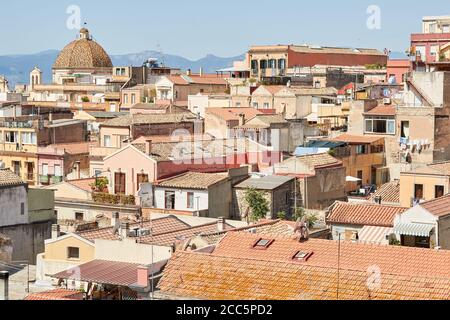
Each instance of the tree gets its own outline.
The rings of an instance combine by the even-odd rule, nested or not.
[[[269,204],[265,197],[263,192],[258,191],[253,188],[248,188],[245,193],[245,199],[251,211],[251,215],[250,217],[252,221],[257,221],[261,219],[266,218],[266,216],[269,211]]]
[[[83,96],[85,97],[82,97],[81,101],[82,99],[82,102],[86,103],[90,102],[89,98],[87,96]]]
[[[97,177],[94,184],[91,185],[93,189],[98,192],[104,192],[106,188],[107,189],[109,184],[109,180],[105,177]]]
[[[294,212],[293,217],[293,219],[294,221],[301,220],[305,217],[309,228],[313,227],[318,221],[319,219],[316,214],[311,214],[313,213],[307,214],[305,209],[303,208],[297,208],[296,212]]]

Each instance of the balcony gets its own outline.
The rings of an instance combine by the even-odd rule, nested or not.
[[[63,177],[59,176],[49,175],[39,175],[39,183],[43,185],[51,185],[60,183],[63,181]]]

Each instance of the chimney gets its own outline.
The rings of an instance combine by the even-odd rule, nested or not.
[[[188,76],[191,76],[191,69],[188,69],[186,72],[187,77]]]
[[[201,67],[199,71],[199,76],[202,77],[203,75],[203,68]]]
[[[51,111],[49,114],[49,122],[52,123],[53,121],[53,114]]]
[[[146,140],[145,145],[145,151],[147,155],[150,155],[152,152],[152,140]]]
[[[76,161],[75,165],[76,175],[76,179],[79,180],[81,179],[81,168],[80,170],[81,163],[80,161]]]
[[[120,218],[119,212],[115,212],[112,214],[111,225],[113,227],[117,227],[120,222],[119,218]]]
[[[126,239],[127,238],[130,231],[130,223],[126,222],[125,222],[121,224],[120,233],[120,234],[122,238],[122,239]]]
[[[352,242],[356,242],[355,243],[359,241],[359,236],[357,232],[353,232],[351,239]]]
[[[7,271],[1,271],[0,274],[0,301],[4,301],[9,300],[9,272]]]
[[[217,226],[218,232],[222,232],[225,231],[225,223],[226,221],[224,217],[220,217],[218,218],[218,222]]]
[[[146,287],[145,288],[149,286],[149,279],[150,275],[149,268],[145,266],[139,266],[137,270],[137,284],[142,287]]]
[[[245,114],[240,114],[239,117],[239,126],[241,126],[245,125],[246,121]]]
[[[52,227],[51,235],[52,239],[56,239],[60,237],[61,234],[60,229],[60,225],[57,224],[53,224]]]

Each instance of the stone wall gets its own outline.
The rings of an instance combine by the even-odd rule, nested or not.
[[[51,231],[52,221],[47,221],[38,223],[17,225],[6,227],[0,227],[0,233],[11,239],[13,251],[12,256],[12,261],[29,261],[30,264],[36,264],[36,255],[45,251],[44,241],[51,238]]]

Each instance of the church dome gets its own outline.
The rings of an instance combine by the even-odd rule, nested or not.
[[[66,46],[60,53],[53,66],[53,69],[84,69],[107,68],[111,68],[113,67],[111,59],[102,47],[90,37],[89,32],[86,28],[80,29],[80,37]]]

